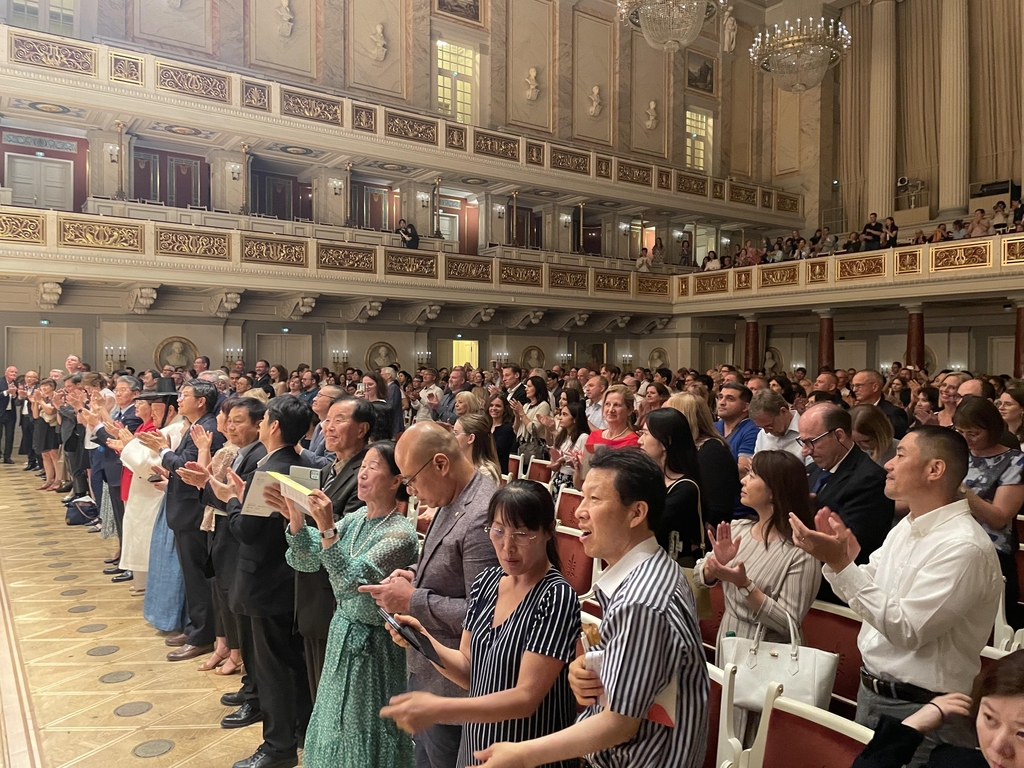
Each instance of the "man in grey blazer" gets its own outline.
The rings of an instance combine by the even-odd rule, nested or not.
[[[320,388],[312,399],[311,406],[317,417],[317,424],[314,430],[308,450],[303,448],[300,455],[314,467],[323,468],[331,466],[335,461],[334,452],[327,451],[323,431],[323,424],[334,401],[346,392],[340,387],[333,385],[328,385]]]
[[[494,548],[485,530],[489,502],[498,489],[492,481],[476,471],[471,462],[464,457],[456,440],[449,432],[434,422],[419,422],[404,433],[396,449],[395,458],[405,483],[423,505],[438,508],[426,536],[418,563],[412,569],[396,571],[380,585],[360,587],[360,591],[370,592],[380,606],[390,613],[412,614],[440,643],[452,648],[459,647],[471,588],[478,574],[484,569],[498,565]],[[436,725],[415,736],[416,768],[455,768],[461,739],[461,726]],[[448,697],[466,696],[466,692],[445,678],[422,656],[410,649],[408,653],[409,688]]]

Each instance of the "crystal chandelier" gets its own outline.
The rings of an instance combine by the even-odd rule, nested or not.
[[[619,15],[622,20],[642,33],[648,44],[653,48],[672,52],[687,47],[697,38],[705,21],[715,14],[719,5],[724,5],[725,0],[618,0]]]
[[[774,31],[768,30],[758,34],[749,52],[754,65],[771,74],[778,88],[792,92],[802,92],[818,86],[822,81],[828,69],[837,64],[851,44],[851,35],[843,23],[832,20],[826,25],[824,18],[816,20],[812,18],[805,22],[798,19],[795,25],[785,22],[782,28],[775,24]]]

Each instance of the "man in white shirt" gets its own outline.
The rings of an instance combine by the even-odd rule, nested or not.
[[[607,379],[596,374],[591,376],[584,384],[584,391],[588,403],[585,409],[591,431],[602,430],[608,426],[603,414],[603,402],[605,393],[609,385]]]
[[[760,429],[755,443],[754,454],[766,450],[784,450],[796,456],[805,464],[811,463],[810,458],[803,456],[802,449],[798,441],[800,415],[795,411],[790,410],[789,405],[780,394],[770,389],[762,389],[754,394],[749,407],[748,416]]]
[[[1003,585],[999,564],[992,541],[971,515],[967,501],[959,498],[959,488],[968,470],[970,454],[965,439],[953,430],[926,425],[915,430],[902,440],[895,456],[887,465],[886,496],[907,503],[911,513],[896,525],[866,565],[853,564],[860,545],[840,517],[825,507],[818,512],[812,532],[791,514],[795,544],[825,563],[823,573],[835,591],[864,621],[857,643],[863,659],[856,722],[874,728],[883,714],[901,720],[942,692],[969,693],[980,666],[980,652],[988,641]],[[963,732],[951,723],[928,734],[909,766],[923,766],[933,748],[943,742],[972,746]]]

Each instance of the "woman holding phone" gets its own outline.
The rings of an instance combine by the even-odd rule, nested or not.
[[[568,663],[573,659],[580,628],[580,606],[575,592],[559,572],[560,563],[555,546],[555,512],[552,497],[540,483],[518,479],[494,494],[489,505],[487,530],[501,565],[483,570],[473,584],[460,647],[456,650],[439,645],[413,616],[396,616],[396,620],[424,635],[442,661],[437,671],[470,693],[466,698],[450,698],[419,691],[396,695],[380,714],[393,720],[406,732],[417,733],[437,723],[463,723],[462,737],[457,767],[479,764],[472,755],[497,742],[530,740],[564,729],[575,721],[576,705],[568,684]],[[395,630],[389,630],[396,644],[409,645]],[[575,768],[577,760],[552,764],[558,768]]]
[[[287,499],[281,505],[289,521],[287,562],[298,571],[316,572],[322,565],[328,572],[338,606],[330,626],[324,669],[305,740],[303,760],[304,768],[375,767],[382,768],[410,768],[413,764],[413,742],[390,721],[380,719],[377,714],[390,698],[406,689],[406,655],[390,641],[383,620],[371,595],[357,592],[360,584],[378,583],[394,571],[415,563],[418,545],[415,528],[396,508],[407,496],[394,456],[395,442],[382,440],[369,446],[357,476],[358,496],[366,505],[336,523],[330,498],[318,489],[308,496],[309,514],[318,526],[306,526],[304,512]]]

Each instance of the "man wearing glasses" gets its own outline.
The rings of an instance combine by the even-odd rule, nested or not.
[[[419,422],[404,433],[396,448],[395,459],[410,494],[417,496],[421,505],[436,507],[437,511],[425,538],[418,563],[412,569],[396,571],[378,585],[361,586],[358,591],[371,593],[378,605],[391,614],[400,613],[413,615],[437,641],[451,648],[459,647],[472,584],[481,570],[498,565],[495,550],[486,531],[488,504],[498,488],[491,480],[477,471],[463,454],[455,437],[435,422]],[[416,768],[456,768],[461,739],[461,726],[441,724],[430,727],[415,736]],[[446,697],[464,697],[467,692],[442,676],[424,656],[410,649],[408,654],[409,690],[420,690]]]
[[[884,398],[882,391],[886,381],[878,371],[870,370],[861,370],[853,377],[851,388],[857,405],[872,405],[881,409],[893,426],[895,439],[899,440],[903,438],[908,430],[909,420],[906,411],[894,405]]]
[[[855,563],[867,563],[869,555],[881,546],[892,525],[894,514],[894,502],[885,496],[885,471],[853,442],[850,412],[840,406],[830,403],[819,403],[808,408],[800,418],[798,443],[804,456],[814,461],[808,477],[814,511],[826,508],[840,515],[845,525],[853,531],[862,548]],[[836,603],[840,602],[827,582],[823,580],[817,599]]]

